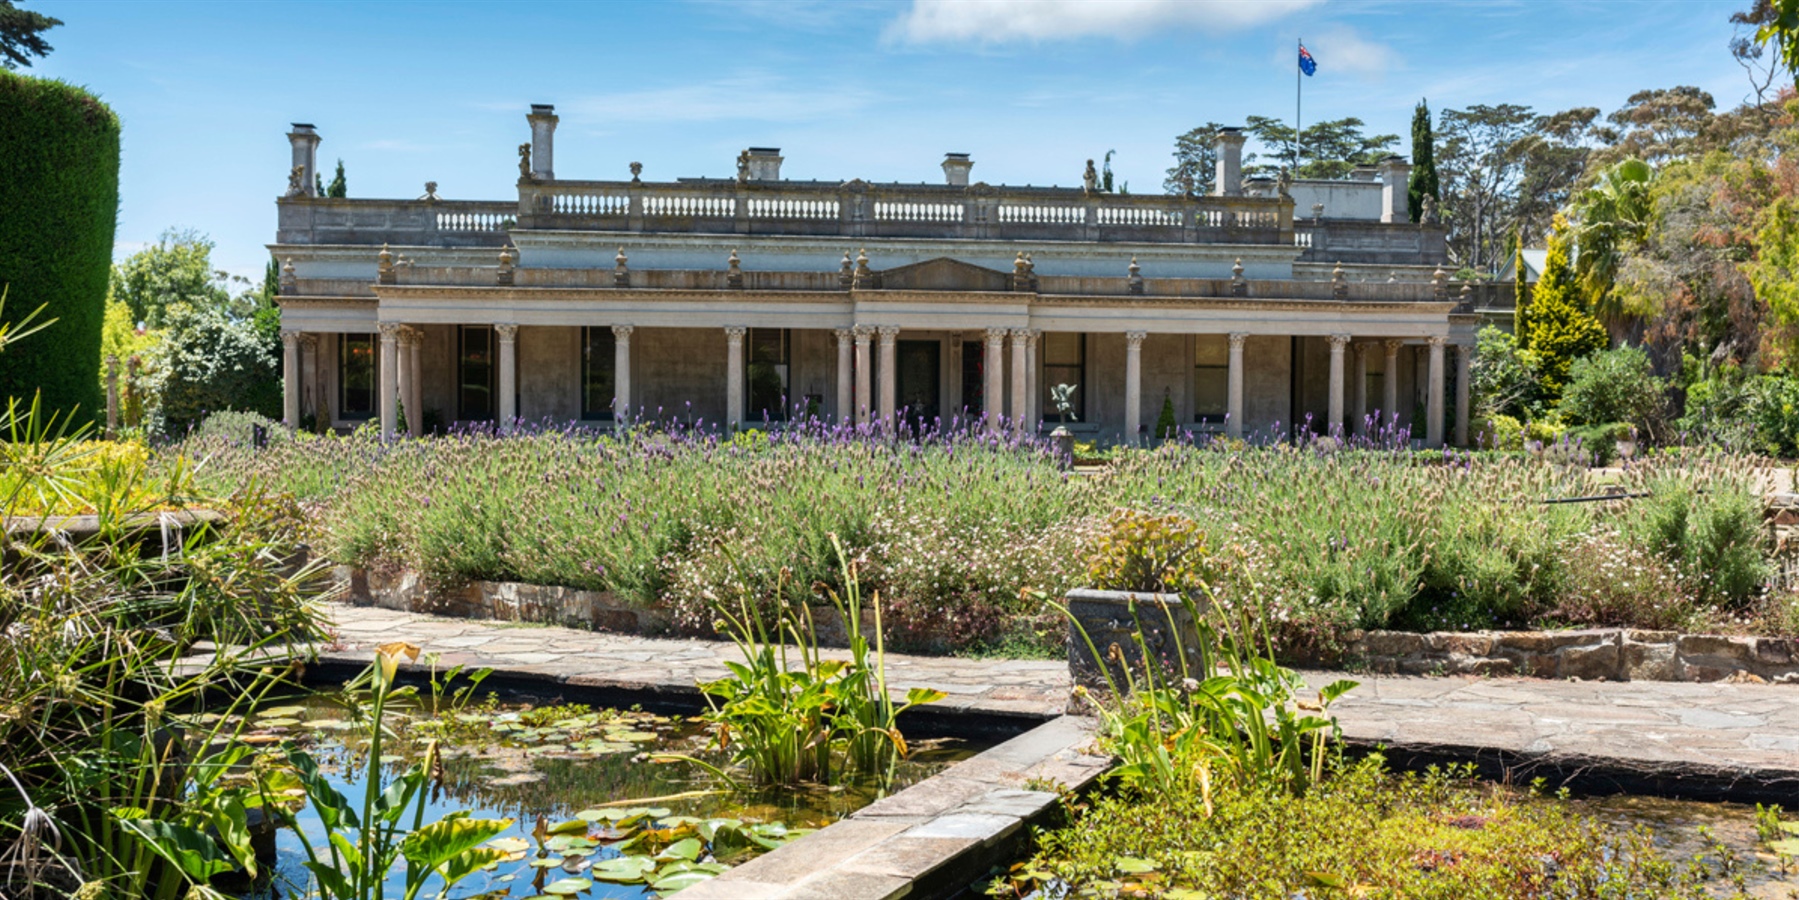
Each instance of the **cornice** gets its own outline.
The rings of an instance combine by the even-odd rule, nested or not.
[[[727,253],[732,249],[761,246],[796,251],[840,253],[846,249],[868,248],[876,260],[881,250],[925,252],[940,248],[955,248],[964,253],[972,250],[988,255],[1011,256],[1020,251],[1074,258],[1110,258],[1133,255],[1145,258],[1192,258],[1196,256],[1266,260],[1295,261],[1306,249],[1290,245],[1261,243],[1245,244],[1228,243],[1055,241],[992,238],[781,235],[770,234],[688,233],[533,229],[511,232],[517,247],[602,249],[622,245],[628,248],[706,250]]]
[[[276,303],[280,308],[372,308],[377,306],[378,300],[374,297],[285,295],[276,297]]]

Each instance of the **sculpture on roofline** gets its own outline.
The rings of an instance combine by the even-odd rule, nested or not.
[[[1277,191],[1278,195],[1283,197],[1290,196],[1290,190],[1292,182],[1292,175],[1288,167],[1282,166],[1279,170],[1276,181]]]
[[[304,166],[295,165],[291,168],[286,197],[298,197],[304,195]]]
[[[1099,177],[1092,159],[1087,159],[1086,166],[1082,178],[1084,191],[1088,193],[1092,193],[1097,191],[1099,186]]]
[[[1438,202],[1434,196],[1426,194],[1421,202],[1420,224],[1436,224],[1438,220]]]
[[[518,149],[519,159],[520,180],[532,180],[531,158],[531,144],[527,142],[520,145]]]

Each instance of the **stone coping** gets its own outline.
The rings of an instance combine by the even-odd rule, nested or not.
[[[1503,631],[1422,633],[1375,631],[1353,634],[1333,662],[1374,673],[1416,675],[1457,674],[1621,681],[1740,682],[1799,684],[1799,640],[1787,638],[1684,633],[1621,628],[1556,631]]]
[[[66,533],[76,540],[97,534],[100,529],[100,517],[96,515],[49,515],[0,517],[0,524],[8,535],[54,530]],[[224,512],[208,509],[137,513],[124,517],[123,528],[128,531],[147,531],[160,528],[165,516],[170,524],[186,527],[202,523],[215,523],[227,519]]]
[[[838,822],[681,892],[685,900],[889,900],[893,898],[945,898],[958,896],[997,865],[1013,860],[1028,832],[1026,826],[1039,822],[1057,804],[1059,795],[1043,787],[1084,792],[1111,766],[1111,759],[1089,754],[1095,723],[1090,719],[1064,715],[856,812]]]

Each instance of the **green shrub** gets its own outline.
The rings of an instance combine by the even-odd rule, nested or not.
[[[1604,327],[1587,309],[1569,264],[1569,237],[1559,229],[1549,237],[1547,259],[1542,277],[1533,289],[1524,344],[1538,356],[1539,394],[1548,403],[1560,398],[1575,360],[1605,349],[1610,341]]]
[[[1564,420],[1575,426],[1599,426],[1620,423],[1636,427],[1645,438],[1656,438],[1662,434],[1666,401],[1666,384],[1655,375],[1647,353],[1640,348],[1626,346],[1574,360],[1558,410]]]
[[[56,322],[34,339],[0,354],[0,398],[28,398],[41,391],[45,410],[66,411],[78,408],[88,420],[105,408],[94,374],[100,366],[101,334],[119,202],[120,131],[116,115],[89,92],[64,82],[0,73],[0,173],[0,285],[8,288],[7,321],[15,321],[41,306]]]
[[[232,318],[220,309],[178,304],[166,310],[167,330],[155,351],[153,367],[160,382],[161,405],[159,411],[166,432],[181,435],[208,414],[228,410],[256,412],[273,419],[281,414],[281,382],[278,369],[280,346],[258,330],[251,320]]]
[[[1696,599],[1737,611],[1747,610],[1762,592],[1773,571],[1763,553],[1762,498],[1754,472],[1740,460],[1689,455],[1663,455],[1634,468],[1631,491],[1648,495],[1633,502],[1623,517],[1623,531],[1634,544],[1674,565]]]

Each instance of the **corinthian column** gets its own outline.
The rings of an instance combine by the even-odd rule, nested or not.
[[[872,326],[858,325],[852,328],[855,345],[855,422],[859,425],[869,424],[873,404],[871,400],[872,386],[871,359],[870,345],[874,330]]]
[[[880,419],[885,427],[890,429],[894,427],[897,415],[897,352],[896,347],[897,335],[901,329],[897,326],[885,325],[877,327],[880,345],[879,375],[880,379]]]
[[[400,409],[404,414],[406,421],[406,432],[409,436],[417,433],[418,412],[413,403],[413,391],[414,385],[412,367],[413,349],[415,339],[413,329],[402,326],[396,334],[398,367],[397,378],[397,390]]]
[[[1125,440],[1133,444],[1138,441],[1142,417],[1141,365],[1142,345],[1147,335],[1145,331],[1130,331],[1125,334],[1127,345],[1125,372],[1125,419],[1124,426]]]
[[[994,434],[1000,432],[1004,409],[1003,382],[1004,345],[1007,329],[994,327],[986,330],[984,369],[983,408],[987,431]]]
[[[1429,337],[1429,372],[1427,409],[1426,445],[1431,448],[1439,448],[1443,446],[1444,433],[1445,351],[1446,338],[1441,336]]]
[[[1244,348],[1248,333],[1230,333],[1228,337],[1229,349],[1227,383],[1227,414],[1226,433],[1228,438],[1241,439],[1243,435],[1245,410],[1244,395]]]
[[[1357,435],[1364,435],[1366,431],[1367,401],[1366,379],[1367,371],[1367,343],[1355,343],[1350,346],[1353,352],[1352,389],[1353,404],[1351,415],[1350,432]]]
[[[635,326],[628,324],[611,325],[611,330],[615,337],[615,394],[613,408],[615,426],[624,422],[629,418],[632,407],[631,358],[631,339]]]
[[[409,435],[422,437],[424,415],[422,403],[422,369],[421,362],[424,333],[416,328],[407,328],[406,333],[408,339],[404,343],[406,358],[403,370],[408,373],[407,386],[403,393],[406,398],[406,405]]]
[[[1330,350],[1329,379],[1329,391],[1326,433],[1335,436],[1342,432],[1345,407],[1345,352],[1350,339],[1349,335],[1339,334],[1328,336]]]
[[[380,352],[378,382],[379,388],[378,404],[381,438],[385,441],[393,440],[397,425],[397,404],[398,334],[401,327],[398,323],[380,323],[378,327]]]
[[[837,421],[842,422],[853,421],[853,331],[848,328],[833,329],[837,342],[836,413]]]
[[[1028,416],[1027,388],[1028,384],[1026,365],[1030,335],[1029,329],[1011,329],[1012,350],[1011,391],[1011,403],[1010,407],[1013,427],[1016,432],[1023,433]]]
[[[499,342],[498,363],[499,367],[498,380],[499,401],[498,406],[499,425],[501,433],[511,433],[518,417],[517,402],[516,340],[519,327],[515,324],[496,324],[494,328]]]
[[[300,332],[295,329],[283,329],[280,333],[283,346],[283,408],[284,424],[290,432],[297,429],[301,415],[301,375]],[[116,417],[113,395],[109,390],[108,420],[110,429]],[[116,359],[109,357],[109,384],[116,384]]]
[[[1396,429],[1398,416],[1398,355],[1403,342],[1396,340],[1386,340],[1384,344],[1385,354],[1383,380],[1383,397],[1382,418],[1379,424],[1385,428]]]
[[[724,329],[727,340],[727,396],[725,429],[728,433],[740,427],[744,416],[744,377],[743,340],[746,333],[746,326],[729,326]]]

